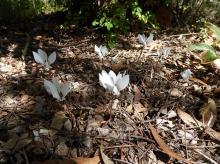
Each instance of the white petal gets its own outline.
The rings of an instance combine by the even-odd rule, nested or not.
[[[119,94],[120,96],[120,93],[117,87],[115,85],[112,91],[113,93],[113,94],[118,96]]]
[[[44,86],[48,93],[51,94],[52,94],[52,96],[56,99],[60,101],[61,99],[58,91],[55,85],[51,82],[47,80],[44,80]]]
[[[100,57],[98,58],[103,58],[103,55],[99,47],[95,45],[95,53]]]
[[[96,44],[94,48],[96,53],[98,51],[100,50],[98,46]]]
[[[62,99],[64,100],[66,95],[71,91],[70,83],[66,82],[68,83],[63,84],[61,87]]]
[[[109,90],[114,87],[113,80],[112,79],[106,71],[102,70],[101,74],[99,74],[99,79],[100,85],[104,87],[104,88]]]
[[[103,80],[103,78],[101,74],[99,72],[99,82],[102,87],[104,87]]]
[[[122,78],[122,76],[125,76],[120,73],[117,74],[119,75],[117,75],[115,84],[116,84],[118,80]]]
[[[191,76],[193,74],[190,69],[188,69],[186,70],[181,72],[180,74],[183,79],[184,80],[188,80]]]
[[[48,58],[48,65],[50,65],[55,62],[56,58],[56,52],[53,52],[53,54],[52,52]]]
[[[165,58],[165,59],[169,56],[170,50],[169,48],[163,48],[162,50],[163,58]]]
[[[109,91],[112,92],[113,92],[113,91],[116,86],[115,86],[111,84],[106,83],[104,88]]]
[[[117,81],[116,85],[118,90],[120,91],[124,89],[128,86],[129,82],[129,75],[126,75],[124,76],[120,79]]]
[[[146,45],[146,38],[144,34],[143,35],[139,34],[138,35],[138,40],[141,44]]]
[[[49,69],[50,68],[52,67],[48,64],[47,60],[44,65],[45,65],[45,67]]]
[[[44,55],[47,60],[47,53],[41,49],[38,49],[38,53],[43,55],[43,57]]]
[[[105,56],[108,52],[108,50],[106,46],[102,46],[101,44],[100,48],[102,55]]]
[[[49,86],[51,83],[50,81],[44,79],[44,86],[46,90],[49,94],[52,94]]]
[[[115,84],[117,80],[117,77],[115,73],[111,70],[110,71],[108,74],[111,78],[113,83]]]
[[[153,37],[154,37],[152,33],[151,32],[149,36],[146,40],[146,43],[149,44],[153,41]]]
[[[44,55],[40,53],[37,53],[33,51],[33,55],[36,62],[44,65],[46,61],[46,59]]]
[[[60,94],[61,91],[61,87],[59,82],[59,78],[57,77],[53,77],[52,80],[53,83],[57,89]]]

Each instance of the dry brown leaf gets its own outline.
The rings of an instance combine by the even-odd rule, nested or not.
[[[20,138],[16,145],[14,149],[14,151],[17,151],[23,148],[32,142],[32,139],[30,138],[23,138],[25,139]]]
[[[134,97],[134,102],[138,102],[141,98],[141,93],[139,89],[135,84],[133,90],[135,94]]]
[[[128,113],[132,113],[133,111],[133,105],[131,104],[127,106],[126,110]]]
[[[60,111],[61,112],[58,112],[55,114],[51,124],[51,128],[58,130],[59,130],[63,127],[64,123],[67,119],[67,117],[66,117],[64,112]]]
[[[207,126],[212,127],[214,124],[217,118],[217,110],[215,102],[213,99],[209,98],[208,100],[208,104],[207,102],[204,106],[202,106],[199,111],[201,118],[202,116],[201,122],[202,122]]]
[[[112,64],[112,70],[116,72],[118,72],[122,70],[124,70],[128,68],[128,66],[125,60],[123,61],[122,61],[118,63]]]
[[[191,162],[184,158],[179,155],[171,150],[168,145],[164,142],[154,127],[150,124],[148,125],[150,126],[148,126],[151,131],[152,134],[157,143],[164,152],[165,153],[169,155],[171,157],[176,159],[180,161],[184,161],[186,163],[191,163]]]
[[[174,97],[179,97],[183,96],[183,94],[180,90],[176,88],[172,88],[170,91],[170,95]]]
[[[184,123],[191,127],[193,127],[197,125],[202,126],[202,123],[201,122],[197,120],[192,118],[190,115],[178,108],[177,111],[178,116],[179,116]]]
[[[219,87],[215,89],[214,89],[213,93],[217,94],[220,93],[220,87]]]
[[[100,153],[104,164],[114,164],[114,162],[106,155],[104,153],[101,147],[100,149]]]
[[[144,106],[141,102],[136,102],[138,103],[130,104],[131,105],[127,106],[126,111],[130,113],[133,113],[134,116],[140,119],[144,117],[148,114],[148,105],[146,102]]]
[[[148,113],[148,108],[141,103],[139,102],[133,104],[134,110],[134,115],[138,117],[139,114],[142,113],[146,116]]]
[[[21,98],[20,102],[23,104],[27,103],[29,98],[30,98],[30,96],[26,94],[25,94],[21,96]]]
[[[205,130],[206,133],[212,138],[216,140],[220,141],[220,132],[218,132],[209,127],[208,126]]]
[[[74,161],[70,160],[46,160],[48,161],[38,162],[40,161],[35,161],[30,164],[77,164],[72,162]]]
[[[197,78],[191,77],[188,79],[196,83],[204,85],[208,85],[206,83],[199,79]]]
[[[95,113],[100,114],[105,113],[108,109],[107,110],[106,105],[97,105],[96,110],[95,108]]]
[[[96,157],[90,158],[80,157],[74,158],[67,160],[49,160],[42,162],[34,162],[31,164],[98,164],[100,161],[100,157],[98,156],[94,156]]]
[[[193,122],[195,124],[196,122],[199,126],[203,126],[202,122],[201,122],[197,120],[196,121],[188,114],[179,109],[177,109],[177,113],[182,120],[184,122],[188,125],[192,125]],[[219,140],[220,142],[220,132],[216,132],[216,131],[209,127],[206,127],[205,132],[206,133],[211,137],[214,139]]]
[[[98,164],[100,161],[100,157],[98,156],[96,156],[92,158],[86,158],[80,157],[73,159],[77,164]]]

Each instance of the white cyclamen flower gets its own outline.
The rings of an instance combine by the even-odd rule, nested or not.
[[[49,56],[50,57],[48,57],[46,52],[40,49],[39,48],[37,52],[34,52],[33,50],[33,55],[36,62],[43,65],[47,68],[51,68],[51,67],[50,65],[55,62],[56,58],[56,52],[51,53]]]
[[[187,81],[192,75],[193,74],[190,69],[188,69],[183,71],[180,73],[180,74],[183,79],[183,80]]]
[[[44,80],[44,86],[47,92],[53,96],[53,97],[59,101],[61,101],[65,100],[65,96],[71,91],[71,84],[69,82],[62,84],[59,83],[58,78],[59,77],[55,77],[51,80],[53,81]]]
[[[165,58],[165,59],[169,56],[170,50],[169,48],[163,48],[162,51],[163,58]]]
[[[98,56],[100,59],[104,57],[108,52],[108,50],[106,46],[102,46],[102,45],[98,47],[98,46],[95,45],[95,52]]]
[[[147,37],[143,34],[141,35],[142,34],[138,34],[138,38],[137,36],[139,42],[145,46],[146,45],[151,43],[152,41],[153,43],[153,37],[154,37],[152,33],[151,32],[148,38],[145,38]]]
[[[111,92],[115,95],[120,95],[120,91],[124,89],[128,86],[129,82],[129,75],[127,75],[119,73],[118,73],[117,77],[116,74],[112,71],[111,71],[108,73],[104,70],[103,69],[101,73],[99,73],[99,79],[100,85],[104,87],[107,90]]]

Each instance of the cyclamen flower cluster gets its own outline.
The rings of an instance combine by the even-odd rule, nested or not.
[[[33,50],[33,55],[36,62],[43,65],[47,68],[51,68],[51,67],[50,65],[54,63],[56,59],[56,52],[51,53],[49,56],[50,57],[48,57],[46,52],[40,49],[39,48],[37,52],[34,52]]]
[[[70,83],[66,82],[68,83],[60,84],[58,78],[59,77],[55,77],[51,80],[53,81],[45,80],[44,78],[44,87],[48,93],[52,95],[53,97],[59,101],[61,101],[65,100],[66,95],[71,91]],[[46,52],[40,49],[36,52],[33,51],[33,55],[36,62],[45,66],[47,69],[52,67],[50,65],[54,63],[56,59],[56,52],[51,53],[48,57]]]
[[[97,54],[100,59],[102,59],[108,52],[108,51],[107,47],[102,45],[98,47],[98,46],[95,45],[94,50],[95,48],[95,53]]]
[[[120,95],[120,91],[124,89],[128,86],[129,82],[129,75],[118,73],[118,75],[116,75],[113,71],[109,71],[109,73],[108,74],[105,70],[101,70],[103,71],[99,74],[99,81],[101,86],[115,95]]]
[[[129,75],[118,73],[118,75],[117,75],[112,71],[111,70],[108,74],[105,70],[101,70],[103,71],[99,74],[99,79],[100,85],[104,87],[105,89],[109,91],[115,95],[120,95],[120,91],[124,89],[128,86],[129,82]],[[71,87],[69,82],[63,83],[64,84],[59,83],[59,81],[58,77],[53,77],[52,81],[46,80],[44,78],[44,87],[48,93],[52,95],[56,100],[61,101],[65,100],[66,95],[71,91]],[[46,52],[40,49],[36,52],[33,51],[33,55],[36,62],[43,65],[47,68],[51,68],[51,66],[50,65],[54,63],[56,59],[56,53],[54,52],[48,56]],[[99,47],[95,45],[95,51],[97,55],[101,58],[103,58],[108,52],[108,50],[106,46],[101,46]]]
[[[143,34],[138,34],[137,40],[138,38],[139,43],[143,44],[144,46],[151,43],[152,41],[153,43],[153,37],[154,37],[152,33],[150,33],[149,37],[147,37]]]
[[[69,82],[67,82],[63,84],[59,83],[58,77],[55,77],[51,80],[53,81],[44,80],[44,86],[47,92],[53,96],[53,97],[59,101],[61,101],[65,100],[65,96],[71,91],[71,87]]]
[[[185,69],[187,70],[182,71],[180,74],[183,79],[183,80],[188,81],[188,80],[192,75],[193,74],[190,69]]]

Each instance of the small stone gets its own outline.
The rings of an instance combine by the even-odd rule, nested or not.
[[[39,134],[44,136],[48,136],[49,132],[48,129],[40,129]]]
[[[72,124],[70,120],[68,119],[69,120],[65,121],[64,126],[65,129],[69,131],[73,130],[72,129]]]
[[[107,128],[97,128],[98,131],[101,136],[107,136],[110,132],[111,131]]]
[[[214,66],[216,69],[220,69],[220,59],[215,59],[213,62]]]
[[[174,89],[171,89],[170,94],[172,96],[177,97],[181,97],[183,94],[181,91],[176,88],[172,88]]]

